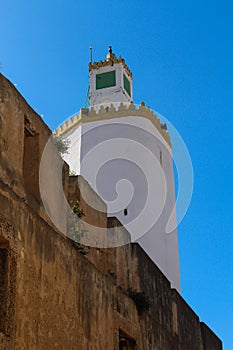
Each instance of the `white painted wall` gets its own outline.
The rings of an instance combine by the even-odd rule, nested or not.
[[[70,152],[65,158],[71,169],[82,175],[108,205],[108,215],[117,217],[131,234],[132,241],[138,241],[143,248],[171,282],[173,287],[180,291],[180,279],[177,234],[176,228],[171,234],[166,234],[166,225],[175,204],[173,167],[171,154],[167,144],[153,124],[144,117],[130,116],[108,120],[100,120],[96,122],[89,122],[81,125],[69,132],[66,137],[71,141]],[[128,211],[128,216],[123,215],[126,207]],[[160,162],[162,153],[162,166]]]

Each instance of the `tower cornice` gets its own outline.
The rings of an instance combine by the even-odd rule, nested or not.
[[[171,148],[170,136],[167,130],[166,124],[161,123],[159,117],[149,108],[151,107],[146,107],[144,103],[141,103],[138,107],[132,103],[128,105],[121,103],[118,108],[112,104],[108,108],[102,105],[98,111],[94,108],[81,108],[79,113],[72,117],[67,120],[55,130],[55,134],[59,136],[65,137],[72,129],[81,124],[86,123],[94,122],[102,120],[110,120],[125,117],[134,116],[143,117],[149,120],[156,128]]]
[[[125,70],[132,80],[132,73],[129,68],[126,64],[124,59],[120,56],[118,59],[115,55],[116,54],[111,54],[109,58],[106,58],[103,62],[102,60],[98,62],[89,63],[88,68],[89,66],[89,72],[93,70],[94,69],[96,69],[107,66],[112,66],[115,64],[121,63],[123,66]]]

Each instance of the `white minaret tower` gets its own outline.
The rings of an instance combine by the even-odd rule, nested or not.
[[[175,201],[173,163],[170,138],[165,125],[161,124],[156,114],[142,102],[138,108],[132,101],[132,75],[123,58],[114,55],[110,46],[108,55],[104,61],[89,63],[90,81],[90,108],[82,108],[79,114],[67,121],[56,130],[57,134],[70,141],[69,155],[64,156],[72,171],[82,175],[99,195],[107,203],[108,215],[117,217],[131,235],[132,241],[137,241],[166,276],[174,288],[180,291],[180,280],[178,246],[175,211]],[[172,223],[172,232],[167,232],[168,223]]]

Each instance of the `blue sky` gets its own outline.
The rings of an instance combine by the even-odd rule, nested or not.
[[[17,87],[22,94],[37,112],[44,115],[45,122],[51,127],[55,127],[68,117],[76,112],[84,105],[88,83],[89,46],[93,45],[94,61],[105,58],[108,46],[112,44],[114,53],[123,56],[133,73],[134,99],[135,103],[144,102],[170,120],[182,136],[189,150],[193,164],[195,181],[193,195],[189,210],[179,227],[179,240],[182,292],[183,296],[198,315],[223,339],[225,350],[233,349],[233,312],[232,301],[233,290],[232,185],[232,112],[233,42],[232,5],[230,1],[161,1],[94,1],[56,0],[26,1],[0,0],[0,54],[1,70]]]

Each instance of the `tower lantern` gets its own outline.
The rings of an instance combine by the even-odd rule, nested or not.
[[[111,46],[109,46],[109,51],[104,61],[94,62],[95,63],[89,62],[90,82],[90,106],[92,107],[99,104],[108,103],[110,104],[116,102],[121,103],[128,102],[132,102],[133,98],[132,83],[132,74],[122,57],[117,58],[113,52]]]

